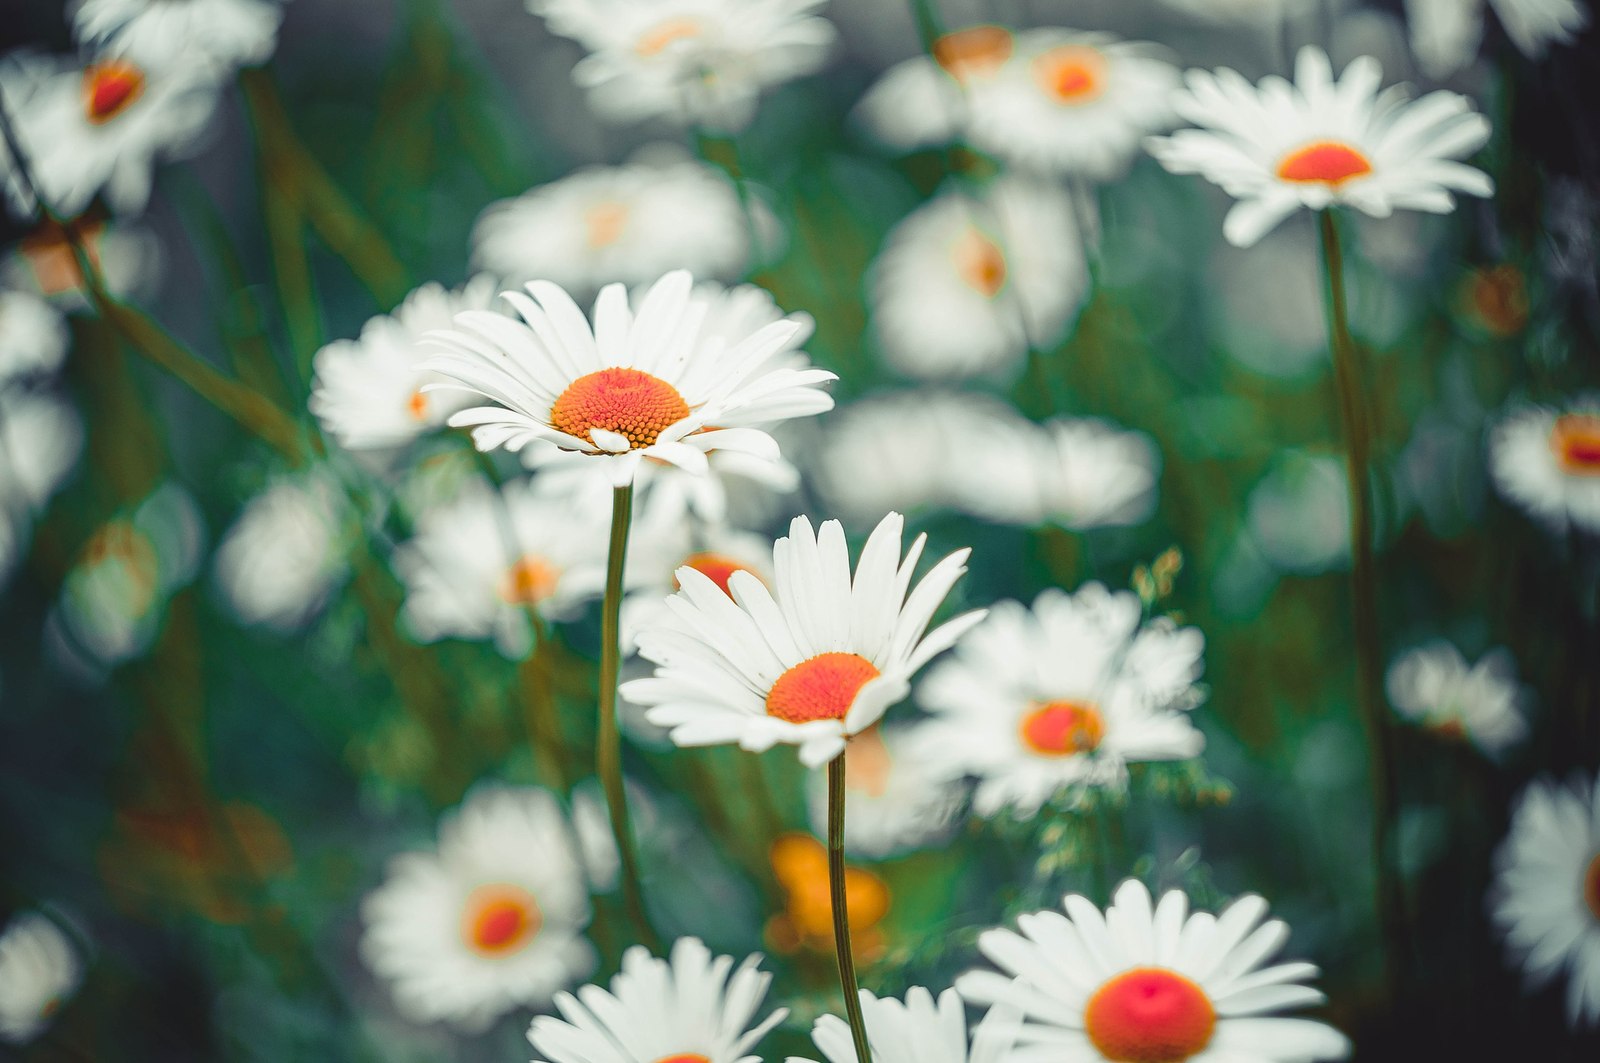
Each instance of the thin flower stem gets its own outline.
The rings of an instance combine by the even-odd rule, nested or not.
[[[603,787],[619,857],[624,903],[643,940],[652,951],[659,952],[659,944],[645,911],[621,765],[621,744],[616,709],[620,662],[620,613],[626,555],[631,519],[633,488],[631,484],[614,488],[607,571],[602,614],[602,648],[598,700],[597,771]]]
[[[1329,331],[1346,446],[1352,557],[1353,622],[1357,662],[1357,700],[1368,739],[1370,784],[1373,798],[1373,835],[1378,915],[1387,940],[1386,959],[1392,989],[1399,990],[1401,967],[1409,941],[1404,887],[1399,874],[1393,832],[1397,823],[1396,788],[1392,739],[1384,711],[1371,500],[1371,441],[1355,345],[1350,334],[1341,245],[1332,212],[1324,209],[1319,216],[1321,243],[1327,279]]]
[[[850,932],[845,882],[844,821],[846,797],[845,782],[845,756],[842,752],[828,764],[828,859],[830,892],[838,973],[858,1063],[871,1063],[870,1047],[861,1005]]]

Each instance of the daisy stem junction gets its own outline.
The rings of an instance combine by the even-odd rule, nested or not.
[[[845,754],[841,753],[828,763],[828,871],[836,956],[841,987],[858,1063],[871,1063],[871,1054],[861,1004],[852,948],[845,883],[844,820],[846,798],[845,779]]]

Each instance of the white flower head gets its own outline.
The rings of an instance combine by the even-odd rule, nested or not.
[[[607,285],[596,300],[593,326],[565,291],[548,281],[531,281],[524,292],[505,292],[520,321],[485,312],[460,313],[454,330],[435,334],[444,353],[425,363],[462,387],[498,403],[465,409],[449,418],[451,426],[474,426],[473,437],[480,450],[520,450],[529,442],[584,453],[616,487],[631,484],[645,458],[663,461],[700,475],[708,471],[707,453],[721,448],[776,461],[779,447],[765,429],[778,422],[831,409],[832,400],[818,385],[836,378],[832,372],[804,367],[791,345],[802,325],[788,320],[769,323],[744,336],[706,335],[707,305],[693,299],[690,274],[677,270],[656,281],[633,307],[622,284]]]
[[[761,957],[753,954],[736,966],[731,956],[714,956],[699,939],[684,936],[674,943],[669,961],[651,956],[643,946],[632,946],[623,956],[621,971],[612,979],[610,990],[589,984],[575,994],[559,993],[554,1000],[561,1017],[541,1016],[534,1019],[527,1035],[538,1056],[536,1063],[760,1063],[751,1051],[789,1012],[781,1007],[757,1023],[756,1017],[773,976],[758,969]]]
[[[916,725],[894,725],[870,728],[855,736],[845,747],[845,783],[849,813],[845,820],[844,845],[849,854],[868,859],[881,859],[934,844],[950,834],[965,796],[958,785],[938,772],[917,750]],[[813,831],[822,838],[827,832],[828,797],[825,779],[819,773],[809,780],[808,812]]]
[[[935,999],[930,991],[920,986],[911,988],[903,999],[879,998],[865,989],[859,993],[871,1054],[875,1063],[1004,1063],[1010,1059],[1018,1026],[1015,1012],[1008,1008],[993,1008],[972,1032],[970,1045],[963,1002],[956,991],[948,988]],[[842,1017],[826,1014],[816,1021],[811,1038],[830,1063],[858,1063],[850,1028]],[[814,1061],[790,1056],[786,1063],[814,1063]]]
[[[321,478],[297,477],[276,481],[250,500],[218,545],[214,561],[216,580],[226,602],[242,622],[287,632],[301,628],[310,621],[348,571],[342,551],[342,501],[336,485]]]
[[[0,289],[0,386],[15,380],[53,375],[65,360],[69,338],[65,323],[60,313],[43,298],[28,291]]]
[[[591,104],[604,118],[625,122],[663,116],[685,125],[698,124],[733,132],[749,124],[762,90],[819,70],[837,34],[831,24],[816,14],[827,0],[527,0],[530,11],[546,18],[552,31],[580,42],[589,53],[573,70],[574,81],[588,91]]]
[[[1445,78],[1466,66],[1475,58],[1483,33],[1485,0],[1405,0],[1411,47],[1425,73],[1434,78]],[[1516,48],[1531,59],[1542,59],[1552,43],[1568,44],[1589,24],[1589,12],[1582,0],[1488,0]]]
[[[1291,449],[1277,455],[1261,480],[1252,488],[1246,503],[1247,528],[1255,545],[1266,559],[1283,571],[1312,574],[1348,565],[1349,558],[1349,498],[1343,463],[1336,457]]]
[[[483,787],[475,790],[440,822],[437,849],[395,857],[386,881],[363,901],[361,953],[369,967],[392,985],[397,1006],[412,1022],[427,1023],[447,1021],[469,1030],[480,1029],[515,1007],[547,1005],[560,990],[589,975],[596,963],[595,951],[582,935],[591,917],[585,881],[561,807],[547,791],[533,788]]]
[[[1573,528],[1600,532],[1600,395],[1585,395],[1570,401],[1562,410],[1533,404],[1513,408],[1490,432],[1488,463],[1495,484],[1500,493],[1559,534]]]
[[[0,510],[31,517],[43,509],[76,465],[83,447],[84,427],[76,408],[51,392],[13,390],[0,393]]]
[[[260,65],[272,57],[283,12],[278,0],[76,0],[73,11],[73,26],[76,37],[112,55],[125,56],[143,65],[164,69],[182,64],[197,65],[208,61],[222,68]]]
[[[1293,85],[1274,75],[1254,86],[1234,70],[1188,71],[1185,90],[1174,98],[1177,114],[1201,127],[1147,140],[1148,150],[1172,173],[1203,175],[1239,201],[1225,218],[1224,236],[1237,246],[1250,246],[1296,210],[1345,205],[1382,219],[1401,209],[1443,214],[1455,210],[1454,192],[1487,197],[1494,189],[1489,177],[1459,160],[1480,148],[1489,140],[1490,124],[1465,97],[1441,89],[1412,102],[1404,85],[1379,91],[1383,75],[1377,61],[1367,56],[1353,61],[1336,82],[1326,53],[1309,46],[1299,52]]]
[[[931,54],[919,55],[892,66],[863,96],[854,115],[878,141],[902,150],[957,140],[965,128],[967,109],[965,94],[978,92],[1003,70],[1016,48],[1016,36],[1006,27],[983,23],[948,32],[934,41]]]
[[[90,308],[82,275],[70,240],[62,225],[48,220],[39,222],[0,263],[0,274],[8,286],[45,298],[64,312],[78,312]],[[70,222],[90,259],[97,264],[107,290],[118,297],[140,296],[156,290],[164,267],[159,242],[153,234],[139,224],[100,221],[90,214]]]
[[[1127,431],[1101,419],[1057,417],[1039,425],[1017,418],[1010,431],[971,442],[971,456],[962,480],[968,485],[965,510],[998,522],[1023,525],[1054,523],[1074,530],[1133,525],[1147,520],[1154,511],[1161,456],[1153,441],[1143,433]]]
[[[1501,755],[1527,735],[1527,723],[1521,705],[1526,695],[1514,678],[1514,665],[1508,651],[1502,648],[1485,655],[1477,664],[1469,666],[1456,647],[1440,639],[1401,654],[1389,667],[1385,684],[1390,702],[1403,717],[1443,737],[1465,739],[1492,757]]]
[[[1137,596],[1092,582],[1071,595],[1051,588],[1039,594],[1031,610],[1015,602],[1000,602],[948,659],[933,667],[917,689],[917,702],[934,717],[917,728],[913,754],[944,778],[977,777],[974,810],[986,817],[1007,809],[1026,819],[1067,786],[1121,783],[1128,762],[1182,759],[1198,755],[1205,741],[1187,715],[1203,696],[1197,686],[1205,641],[1199,631],[1160,620],[1142,625],[1143,609]]]
[[[1600,788],[1583,777],[1564,787],[1548,780],[1536,780],[1524,790],[1515,803],[1509,834],[1496,853],[1497,876],[1490,900],[1491,916],[1505,938],[1508,950],[1519,960],[1530,988],[1547,985],[1564,972],[1567,978],[1565,995],[1568,1020],[1573,1027],[1600,1025]]]
[[[1323,993],[1302,983],[1318,974],[1316,966],[1299,961],[1264,966],[1287,942],[1290,928],[1279,920],[1265,920],[1267,902],[1255,895],[1242,896],[1218,915],[1189,911],[1187,896],[1180,889],[1167,892],[1156,906],[1144,884],[1132,880],[1122,883],[1105,913],[1084,896],[1067,895],[1063,912],[1048,910],[1018,917],[1018,931],[991,929],[979,936],[979,950],[1001,971],[973,971],[957,979],[956,987],[968,1000],[1014,1007],[1025,1016],[1018,1034],[1019,1058],[1100,1061],[1170,1059],[1196,1063],[1311,1063],[1348,1057],[1349,1039],[1323,1023],[1274,1013],[1323,1003]]]
[[[702,572],[685,567],[677,573],[681,590],[668,600],[673,622],[639,633],[640,654],[657,665],[655,676],[625,683],[624,697],[647,708],[650,723],[671,728],[671,738],[682,747],[732,743],[758,753],[778,743],[798,745],[801,762],[815,768],[843,752],[846,740],[870,726],[908,692],[910,676],[984,617],[980,609],[926,631],[936,610],[965,570],[966,548],[943,559],[912,588],[911,579],[927,538],[920,535],[901,559],[902,517],[891,512],[870,535],[852,579],[848,549],[840,522],[827,520],[816,533],[807,517],[795,517],[788,535],[774,543],[772,590],[748,572],[733,572],[727,593]]]
[[[64,931],[51,919],[40,913],[31,911],[18,914],[0,933],[0,1043],[20,1045],[30,1042],[46,1029],[64,1001],[76,991],[82,980],[82,962],[76,949]]]

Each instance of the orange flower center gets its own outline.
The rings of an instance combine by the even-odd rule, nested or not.
[[[932,51],[934,58],[944,70],[959,81],[965,82],[975,77],[993,72],[1011,56],[1013,49],[1013,36],[1007,29],[994,25],[977,25],[946,34],[933,41]]]
[[[627,438],[633,449],[653,445],[664,429],[689,415],[689,407],[677,390],[665,381],[637,369],[614,367],[587,374],[572,382],[552,406],[550,424],[571,436],[593,442],[590,432],[597,428],[617,433]]]
[[[1114,1063],[1180,1063],[1204,1050],[1210,1041],[1217,1021],[1214,1007],[1204,991],[1192,981],[1170,970],[1151,967],[1131,969],[1105,982],[1089,1000],[1084,1017],[1086,1033],[1099,1052]]]
[[[500,579],[499,596],[508,604],[535,605],[551,596],[555,591],[559,582],[560,570],[540,557],[527,554],[510,566]]]
[[[680,1054],[664,1057],[655,1063],[711,1063],[710,1057],[702,1054],[689,1053],[685,1054]]]
[[[1521,331],[1528,321],[1529,301],[1523,276],[1517,268],[1508,264],[1502,264],[1474,272],[1469,283],[1469,295],[1471,308],[1483,326],[1497,336],[1511,336]]]
[[[699,36],[703,28],[697,20],[685,17],[665,20],[653,26],[640,35],[633,47],[637,55],[647,58],[657,56],[673,44]]]
[[[1300,183],[1320,183],[1337,187],[1352,179],[1370,175],[1373,171],[1370,160],[1361,152],[1350,145],[1335,141],[1319,141],[1304,146],[1284,156],[1277,168],[1277,176],[1282,180]]]
[[[591,248],[598,249],[613,245],[622,237],[630,216],[630,208],[625,204],[612,201],[606,201],[591,206],[584,212],[583,219],[585,224],[587,242]]]
[[[1550,444],[1564,472],[1570,475],[1600,475],[1600,415],[1570,413],[1558,417],[1552,432]]]
[[[770,921],[767,928],[777,946],[789,953],[805,945],[826,951],[832,950],[832,910],[826,850],[820,841],[803,833],[787,833],[777,838],[769,849],[774,876],[785,893],[785,909]],[[858,958],[871,954],[882,937],[875,929],[888,913],[892,897],[885,880],[866,869],[847,864],[845,875],[846,906],[850,928],[858,935],[853,944]]]
[[[429,411],[429,401],[428,397],[421,388],[416,388],[409,396],[407,402],[407,411],[413,420],[420,422],[427,419]]]
[[[1597,854],[1591,862],[1585,875],[1583,896],[1588,908],[1598,922],[1600,919],[1600,854]]]
[[[953,247],[953,257],[958,275],[969,286],[986,297],[993,298],[1006,283],[1008,272],[1005,257],[998,245],[974,228],[964,233]]]
[[[703,552],[690,555],[682,564],[694,569],[709,577],[726,595],[732,596],[730,585],[732,574],[741,571],[753,571],[750,567],[726,555],[710,552]]]
[[[887,791],[893,767],[892,758],[882,737],[880,727],[875,725],[851,739],[847,746],[845,765],[845,785],[850,790],[874,798],[881,798]]]
[[[102,124],[117,116],[141,95],[145,86],[145,76],[138,67],[124,60],[113,60],[89,65],[84,72],[84,95],[87,118],[92,124]]]
[[[1045,703],[1023,718],[1020,728],[1023,743],[1034,752],[1048,757],[1061,757],[1090,752],[1098,747],[1104,736],[1104,722],[1099,712],[1089,704],[1064,700]]]
[[[1061,104],[1081,104],[1096,98],[1104,91],[1106,80],[1106,61],[1103,55],[1095,49],[1080,45],[1063,45],[1043,53],[1033,60],[1032,71],[1036,81],[1046,94]]]
[[[542,926],[543,917],[533,895],[523,888],[508,884],[495,884],[477,888],[467,899],[463,916],[463,937],[467,944],[481,954],[492,957],[504,956],[518,950],[537,934]]]
[[[856,654],[844,652],[828,652],[814,656],[788,669],[775,681],[766,699],[767,715],[797,724],[823,720],[844,720],[860,689],[881,673],[871,662]]]

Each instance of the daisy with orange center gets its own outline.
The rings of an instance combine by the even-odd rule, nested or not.
[[[915,748],[916,725],[880,724],[860,733],[847,744],[845,755],[845,784],[850,811],[845,824],[845,848],[853,856],[879,860],[911,850],[936,845],[951,834],[964,796],[959,785],[935,772]],[[809,779],[808,810],[813,831],[824,833],[827,820],[827,789],[821,776]]]
[[[65,1001],[75,993],[83,977],[83,960],[68,934],[52,919],[36,911],[18,913],[0,932],[0,1043],[25,1046],[46,1030]]]
[[[1241,898],[1219,914],[1190,913],[1184,892],[1171,890],[1155,906],[1144,884],[1131,880],[1123,884],[1104,913],[1083,896],[1067,895],[1063,912],[1043,911],[1019,917],[1018,932],[994,928],[979,937],[979,949],[1000,971],[972,971],[957,980],[957,989],[969,1000],[1014,1008],[1024,1016],[1016,1035],[1019,1051],[1065,1059],[1119,1063],[1308,1063],[1346,1058],[1351,1050],[1347,1038],[1322,1023],[1273,1013],[1320,1004],[1324,995],[1302,983],[1318,973],[1312,964],[1296,962],[1264,966],[1288,941],[1288,926],[1265,918],[1267,903],[1255,895]]]
[[[691,521],[663,510],[637,521],[636,546],[629,560],[628,578],[630,591],[622,606],[622,629],[625,649],[632,650],[637,632],[671,620],[666,598],[681,589],[677,571],[689,567],[709,579],[723,593],[732,599],[731,581],[735,573],[747,573],[770,587],[772,579],[771,539],[725,526]]]
[[[1016,36],[1008,29],[999,25],[979,24],[951,31],[934,40],[931,51],[891,66],[862,98],[853,115],[872,137],[891,148],[906,150],[962,139],[970,97],[994,81],[1014,58]]]
[[[1389,700],[1399,715],[1442,738],[1468,742],[1490,757],[1499,758],[1525,738],[1528,728],[1523,706],[1528,696],[1515,679],[1513,661],[1506,649],[1492,650],[1471,667],[1454,645],[1440,639],[1401,654],[1389,667],[1386,684]]]
[[[1493,481],[1501,494],[1559,534],[1571,528],[1600,531],[1600,396],[1583,395],[1559,407],[1524,405],[1512,408],[1489,433],[1488,462]]]

